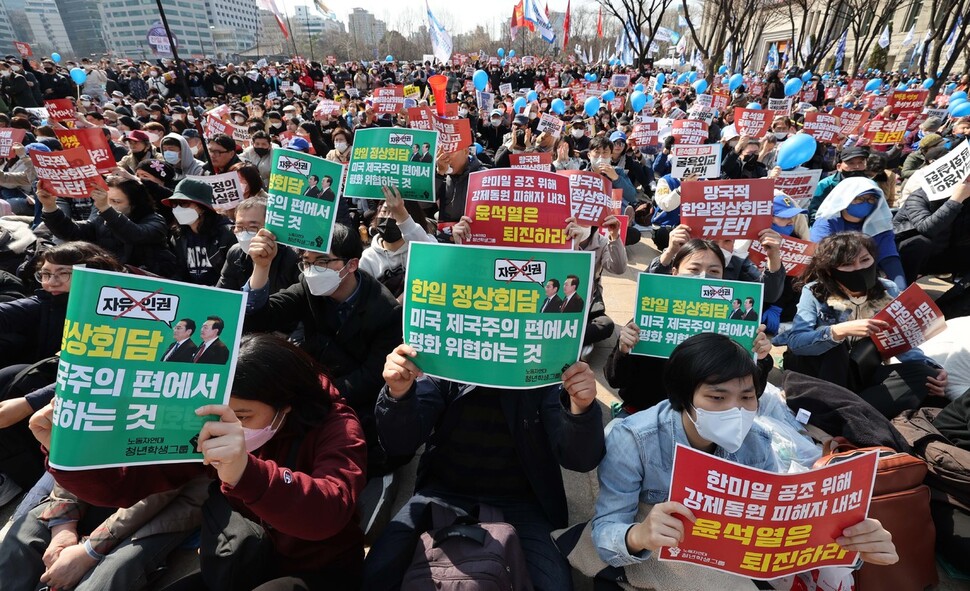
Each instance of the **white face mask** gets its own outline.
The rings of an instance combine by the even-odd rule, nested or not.
[[[585,132],[581,129],[572,129],[571,132],[572,137],[578,139],[584,136]]]
[[[458,114],[461,117],[466,117],[468,114],[468,110],[466,109],[459,109]]]
[[[335,142],[334,146],[337,151],[339,152],[343,152],[347,149],[348,145],[346,142]]]
[[[163,154],[163,159],[168,163],[174,165],[178,164],[180,160],[180,152],[164,151]]]
[[[318,270],[317,266],[312,266],[302,273],[311,295],[318,296],[329,296],[337,289],[342,279],[340,272],[327,268]]]
[[[595,169],[597,166],[604,165],[610,165],[611,163],[610,158],[591,158],[590,161],[591,166]]]
[[[730,261],[733,255],[733,252],[722,248],[721,251],[724,256],[725,261],[725,265],[727,265]]]
[[[278,410],[271,423],[262,429],[255,429],[243,427],[246,451],[251,453],[257,450],[270,440],[275,434],[280,426],[274,428],[273,425],[280,414]]]
[[[246,231],[242,231],[234,233],[234,234],[241,249],[248,256],[251,242],[256,235],[256,232]]]
[[[692,419],[699,436],[714,443],[729,453],[734,453],[740,448],[752,425],[757,413],[746,409],[736,407],[725,411],[706,411],[695,407],[696,421]]]
[[[535,119],[538,117],[538,113],[532,112],[530,112],[528,116],[530,120],[531,119]]]
[[[777,140],[783,140],[787,138],[788,134],[788,132],[781,132],[777,131],[773,133],[775,134],[774,135]]]
[[[84,107],[88,107],[91,105],[91,101],[83,100],[81,102],[80,100],[80,105]]]
[[[580,233],[576,238],[577,241],[582,242],[588,239],[591,234],[592,228],[590,227],[579,226],[578,228]]]
[[[501,119],[491,119],[491,125],[495,127],[498,127],[501,123]]]
[[[199,216],[198,212],[194,208],[180,205],[178,205],[173,208],[173,214],[180,225],[190,225],[198,220]]]

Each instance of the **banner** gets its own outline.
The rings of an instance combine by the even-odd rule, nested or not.
[[[811,259],[816,247],[815,243],[783,235],[780,251],[782,264],[788,276],[799,277]],[[760,241],[753,240],[747,253],[749,258],[757,267],[763,271],[767,269],[767,253]]]
[[[552,160],[552,156],[551,152],[534,153],[528,152],[529,153],[509,154],[509,159],[511,168],[535,170],[551,172]]]
[[[37,187],[59,197],[82,198],[89,198],[93,187],[108,188],[92,161],[90,154],[84,148],[78,147],[72,149],[60,151],[54,151],[46,153],[34,150],[29,154],[34,166],[39,183]]]
[[[818,142],[835,143],[837,140],[842,128],[842,124],[839,117],[822,113],[816,111],[806,112],[804,120],[803,130],[806,134],[815,138]]]
[[[443,118],[432,112],[432,121],[434,130],[438,132],[437,139],[440,153],[448,153],[468,149],[472,144],[472,136],[469,118]],[[431,152],[432,156],[438,152]]]
[[[542,113],[536,130],[539,133],[548,133],[557,139],[561,136],[565,128],[565,122],[554,115],[547,113]]]
[[[404,308],[404,340],[418,351],[414,363],[427,375],[479,386],[515,389],[535,388],[561,382],[562,372],[578,360],[585,331],[585,321],[593,277],[593,252],[488,248],[427,243],[412,243],[408,254]]]
[[[512,95],[512,87],[511,83],[504,83],[499,85],[499,94],[503,96]]]
[[[772,179],[751,179],[743,180],[686,181],[681,184],[681,223],[690,227],[693,236],[712,240],[725,239],[756,239],[760,231],[771,226],[772,221],[774,186]]]
[[[614,88],[623,89],[627,88],[630,84],[630,75],[622,74],[614,74],[611,78],[610,86]]]
[[[329,252],[339,202],[337,194],[343,171],[343,165],[298,151],[276,148],[272,152],[271,172],[269,181],[265,228],[274,234],[279,243],[317,252]]]
[[[436,153],[437,132],[411,129],[387,128],[359,129],[355,134],[349,170],[344,193],[345,197],[383,199],[382,186],[396,186],[404,199],[428,202],[435,201],[435,166],[433,158]],[[421,155],[431,156],[426,158]]]
[[[208,184],[212,188],[213,194],[213,207],[216,211],[223,212],[233,209],[244,199],[244,193],[240,178],[239,173],[235,171],[216,175],[198,176],[188,175],[184,178],[195,180]]]
[[[657,120],[651,118],[651,120],[635,124],[630,134],[627,139],[627,143],[630,147],[635,149],[650,146],[659,146],[659,128]]]
[[[672,146],[670,155],[671,169],[671,176],[678,179],[682,179],[693,174],[703,179],[715,179],[720,176],[721,164],[721,156],[722,144],[712,144],[680,146],[676,145]]]
[[[318,116],[324,114],[337,117],[340,115],[341,110],[341,106],[339,102],[329,99],[322,98],[319,101],[317,106],[314,110],[314,116]]]
[[[928,96],[929,91],[924,89],[919,90],[893,91],[889,98],[889,105],[891,106],[892,112],[900,118],[911,117],[922,113]]]
[[[693,335],[703,333],[722,334],[741,344],[746,350],[752,350],[754,341],[760,321],[763,297],[763,284],[759,283],[645,273],[639,273],[634,317],[640,329],[640,339],[630,354],[668,358],[676,346]]]
[[[712,97],[712,102],[711,107],[718,112],[721,113],[728,107],[731,101],[731,97],[728,91],[721,89],[713,90]]]
[[[611,181],[603,175],[593,172],[568,170],[557,173],[568,178],[570,195],[571,215],[576,218],[576,223],[582,226],[599,226],[606,218],[615,213],[613,206],[612,193],[613,189]]]
[[[832,110],[831,115],[839,117],[842,127],[840,131],[840,135],[847,136],[859,134],[860,127],[868,121],[870,114],[868,111],[858,111],[847,109],[841,107],[837,107]]]
[[[17,41],[13,41],[14,45],[19,54],[22,58],[32,57],[33,55],[31,45],[25,42]]]
[[[74,121],[76,117],[76,110],[73,102],[69,99],[49,99],[44,101],[44,105],[47,110],[49,121],[57,122],[68,121]]]
[[[147,41],[153,54],[159,56],[169,56],[173,55],[171,44],[167,35],[166,29],[161,21],[156,21],[148,30],[146,36]],[[176,49],[178,48],[178,40],[173,32],[172,36]]]
[[[49,464],[63,470],[202,461],[202,454],[195,449],[198,435],[203,423],[216,417],[198,417],[194,410],[206,404],[227,404],[231,390],[244,314],[245,293],[141,276],[74,267],[58,367]],[[195,330],[185,331],[187,321],[195,325]],[[198,347],[211,340],[200,353]]]
[[[925,341],[945,330],[946,326],[944,315],[934,301],[918,284],[914,283],[900,294],[887,306],[872,318],[887,322],[891,326],[886,330],[875,334],[871,337],[884,360],[887,360],[921,345]]]
[[[698,145],[706,143],[709,137],[708,130],[708,124],[703,121],[687,119],[673,120],[672,129],[672,133],[675,145]]]
[[[805,169],[800,167],[789,171],[782,171],[774,181],[775,190],[780,191],[795,201],[799,207],[807,208],[815,192],[822,171],[818,169]]]
[[[917,172],[921,186],[924,190],[929,200],[934,201],[949,198],[957,185],[970,180],[970,142],[962,141],[941,158],[933,162]]]
[[[894,120],[887,120],[881,119],[869,121],[868,125],[865,132],[860,140],[859,145],[895,145],[903,142],[910,119],[906,118]]]
[[[469,174],[465,213],[473,222],[467,244],[506,247],[526,247],[571,250],[572,244],[565,232],[565,220],[571,216],[568,178],[546,171],[494,169],[476,172]]]
[[[58,139],[65,150],[81,147],[87,151],[98,173],[104,175],[109,173],[117,165],[106,136],[100,127],[92,128],[61,129],[54,130]]]
[[[404,99],[403,86],[398,85],[373,89],[372,103],[375,115],[394,114],[398,113],[404,106]]]
[[[792,97],[787,97],[778,99],[769,97],[767,110],[773,111],[775,116],[780,115],[787,115],[791,113],[792,103]]]
[[[427,131],[433,131],[434,127],[432,111],[430,107],[425,106],[421,107],[412,107],[407,109],[408,114],[409,128]]]
[[[683,539],[676,547],[661,547],[659,560],[683,562],[737,575],[747,579],[768,580],[830,566],[853,567],[859,554],[845,550],[835,542],[843,530],[864,520],[868,512],[876,472],[877,454],[871,452],[815,470],[791,474],[772,473],[742,465],[677,443],[675,450],[669,500],[684,504],[697,518],[693,524],[685,523]]]
[[[739,135],[760,138],[764,136],[770,128],[773,115],[771,111],[760,110],[756,109],[747,109],[739,107],[735,107],[735,127]]]
[[[27,130],[12,128],[0,128],[0,159],[9,159],[13,153],[12,149],[14,144],[22,144]]]

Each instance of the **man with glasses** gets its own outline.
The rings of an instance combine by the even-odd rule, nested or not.
[[[264,197],[251,197],[241,202],[236,209],[235,222],[233,230],[238,243],[231,246],[226,255],[226,260],[216,287],[233,290],[241,290],[253,272],[254,266],[249,254],[251,243],[258,233],[264,226],[267,203]],[[269,265],[267,287],[270,295],[299,282],[300,276],[298,265],[300,258],[296,250],[287,246],[280,246]]]
[[[229,171],[232,166],[241,162],[235,151],[235,141],[229,136],[225,134],[218,134],[209,139],[208,148],[210,162],[206,165],[204,170],[209,174],[221,174]]]

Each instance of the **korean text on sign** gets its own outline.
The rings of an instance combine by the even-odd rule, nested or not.
[[[397,187],[405,200],[434,201],[434,164],[433,160],[437,148],[438,132],[414,129],[373,128],[358,130],[355,135],[344,194],[348,197],[375,199],[383,199],[382,186]]]
[[[919,285],[914,283],[897,297],[885,308],[875,315],[873,319],[882,320],[889,323],[889,328],[871,336],[884,360],[888,359],[917,347],[930,338],[943,331],[946,327],[945,319],[942,312],[932,299]]]
[[[721,154],[722,146],[718,144],[706,144],[702,145],[674,145],[671,150],[671,176],[680,179],[694,175],[703,179],[716,178],[720,177]]]
[[[708,239],[755,239],[761,230],[770,227],[772,220],[772,204],[774,192],[774,183],[770,178],[749,180],[696,181],[686,181],[682,184],[681,223],[690,227],[693,236]]]

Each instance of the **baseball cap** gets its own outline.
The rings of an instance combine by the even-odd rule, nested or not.
[[[854,158],[863,157],[868,158],[869,152],[867,148],[855,146],[844,148],[839,155],[839,160],[841,163]]]
[[[527,125],[530,119],[526,115],[520,114],[514,117],[513,122],[514,124],[522,126],[523,125]]]
[[[128,132],[125,141],[136,141],[149,143],[151,140],[149,135],[145,132],[141,130],[133,130]]]
[[[196,129],[188,128],[181,133],[182,137],[187,139],[200,138],[200,134]]]
[[[309,142],[305,138],[299,137],[292,138],[287,146],[288,149],[300,151],[308,151],[310,147]]]
[[[494,117],[495,116],[503,116],[503,111],[499,109],[493,109],[491,112],[490,116]]]
[[[626,134],[621,131],[616,130],[609,137],[609,141],[612,142],[622,141],[626,142],[627,138]]]
[[[793,199],[780,191],[776,191],[773,201],[773,216],[784,218],[791,218],[797,215],[807,213],[807,210],[800,207],[795,203]]]

